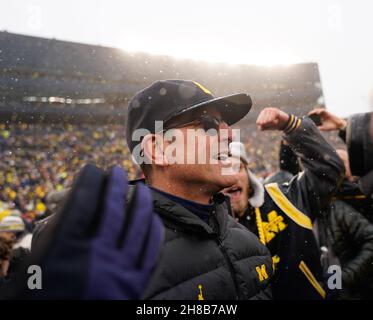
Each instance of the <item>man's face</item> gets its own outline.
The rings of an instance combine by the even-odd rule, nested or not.
[[[10,242],[14,242],[16,239],[16,233],[11,231],[2,231],[4,232],[0,232],[0,238],[4,239],[5,240]]]
[[[185,183],[190,183],[201,186],[201,191],[209,190],[214,193],[237,182],[237,175],[231,167],[235,159],[229,156],[229,144],[232,140],[232,130],[225,122],[221,121],[221,116],[219,111],[215,110],[210,110],[206,111],[202,110],[192,117],[197,121],[176,128],[184,139],[174,140],[172,143],[177,151],[177,163],[169,167],[172,173],[172,178]],[[206,128],[203,122],[198,121],[204,115],[219,120],[217,134],[210,134],[215,131],[205,131]],[[170,157],[175,156],[174,152]],[[181,119],[177,119],[179,123]],[[167,149],[167,141],[165,146]]]
[[[240,169],[237,175],[237,182],[233,185],[231,187],[223,189],[222,193],[229,196],[233,212],[235,217],[239,217],[243,216],[248,206],[249,192],[250,191],[249,180],[247,170],[245,164],[240,160]]]

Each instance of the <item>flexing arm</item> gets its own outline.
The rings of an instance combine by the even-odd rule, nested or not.
[[[321,135],[314,123],[310,119],[306,117],[302,119],[292,115],[287,115],[278,109],[272,108],[267,108],[259,115],[257,123],[260,129],[278,129],[284,132],[284,140],[290,145],[297,156],[301,159],[304,171],[294,177],[284,191],[286,195],[296,207],[303,207],[308,208],[307,213],[313,218],[320,214],[323,208],[329,201],[331,197],[337,189],[343,177],[345,169],[343,164],[336,152]],[[271,109],[269,116],[267,109]]]

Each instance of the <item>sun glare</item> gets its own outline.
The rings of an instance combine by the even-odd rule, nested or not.
[[[117,47],[126,52],[140,52],[152,54],[166,55],[182,59],[187,59],[200,60],[213,63],[216,62],[232,64],[245,64],[267,66],[283,65],[284,66],[293,64],[303,62],[298,56],[291,52],[271,50],[265,51],[252,51],[234,50],[233,48],[215,47],[196,48],[192,46],[181,47],[176,45],[165,46],[164,44],[160,45],[155,42],[144,42],[142,43],[138,41],[127,41],[130,39],[126,39],[125,43],[118,43]]]

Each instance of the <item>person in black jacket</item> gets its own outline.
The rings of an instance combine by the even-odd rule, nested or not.
[[[232,154],[241,159],[240,182],[222,191],[231,197],[233,212],[238,221],[257,234],[262,242],[268,247],[272,255],[275,268],[275,275],[271,285],[275,299],[324,299],[327,295],[320,260],[320,252],[313,231],[313,220],[322,213],[323,207],[328,204],[343,175],[343,165],[335,151],[320,134],[312,121],[306,117],[301,119],[291,115],[289,124],[281,129],[285,132],[283,138],[302,160],[305,170],[286,183],[269,183],[262,186],[247,168],[247,159],[243,144],[231,143]],[[256,122],[260,129],[268,129],[268,125],[263,125],[262,119],[274,123],[278,121],[278,110],[264,110]],[[287,179],[283,175],[282,182]],[[289,171],[287,176],[292,175]]]
[[[325,247],[323,258],[324,269],[337,262],[334,258],[337,258],[342,269],[342,286],[340,294],[340,299],[372,299],[373,293],[373,224],[368,221],[364,216],[344,201],[336,200],[331,204],[327,213],[318,222],[318,231],[320,244]]]
[[[267,249],[256,236],[238,223],[229,214],[230,207],[227,197],[218,192],[236,181],[234,170],[229,174],[224,174],[224,169],[230,170],[233,160],[229,153],[228,145],[233,139],[230,125],[240,120],[251,109],[251,98],[245,94],[238,94],[216,99],[209,90],[196,82],[183,80],[166,80],[155,82],[135,95],[129,105],[126,126],[126,136],[128,145],[133,157],[143,170],[146,180],[152,191],[155,211],[161,218],[165,226],[166,236],[162,254],[143,296],[146,299],[223,299],[227,300],[242,299],[267,299],[272,297],[268,286],[273,273],[271,257]],[[156,128],[158,119],[162,126]]]
[[[343,193],[338,194],[340,199],[348,203],[372,222],[373,222],[373,138],[370,131],[373,126],[373,121],[371,121],[371,113],[354,114],[346,120],[339,117],[329,112],[323,108],[317,108],[308,113],[311,115],[316,115],[320,117],[321,125],[317,128],[321,131],[327,132],[332,131],[337,131],[340,138],[346,143],[349,161],[349,167],[352,175],[356,176],[356,182],[349,181],[343,189]]]
[[[331,265],[337,262],[335,260],[336,257],[342,268],[342,290],[340,294],[340,299],[371,299],[373,294],[373,225],[366,217],[372,217],[372,213],[364,212],[359,212],[356,208],[366,210],[373,207],[369,205],[370,201],[362,194],[354,176],[352,176],[348,154],[345,150],[337,149],[337,153],[343,161],[345,166],[345,178],[339,188],[325,214],[320,217],[317,221],[317,234],[320,246],[324,247],[322,261],[325,271]]]
[[[341,291],[335,292],[333,296],[343,299],[371,299],[373,292],[373,283],[372,279],[373,273],[373,224],[368,221],[363,214],[341,199],[354,200],[355,205],[359,198],[355,196],[362,193],[357,191],[358,187],[355,182],[355,178],[351,173],[347,151],[338,148],[336,152],[343,162],[345,167],[345,178],[332,199],[330,205],[325,208],[325,212],[316,219],[315,224],[314,232],[322,252],[321,259],[324,275],[328,276],[327,272],[329,267],[333,265],[340,265],[342,269],[342,286]],[[302,171],[299,160],[296,155],[288,145],[282,141],[280,149],[280,170],[266,179],[264,183],[271,183],[276,182],[280,184],[288,184],[295,174]],[[298,172],[296,167],[295,163],[298,163]]]

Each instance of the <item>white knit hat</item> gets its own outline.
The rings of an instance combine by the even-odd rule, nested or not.
[[[17,215],[7,215],[9,216],[5,216],[1,221],[0,219],[0,232],[5,232],[9,231],[14,232],[21,232],[25,230],[25,225],[21,217]]]
[[[253,195],[248,199],[249,202],[252,207],[259,207],[263,205],[264,201],[264,188],[262,184],[256,176],[247,168],[247,171],[250,183],[250,187],[253,191]],[[246,153],[245,148],[243,144],[239,142],[233,142],[229,144],[231,156],[241,159],[246,164],[248,164],[249,160]]]

